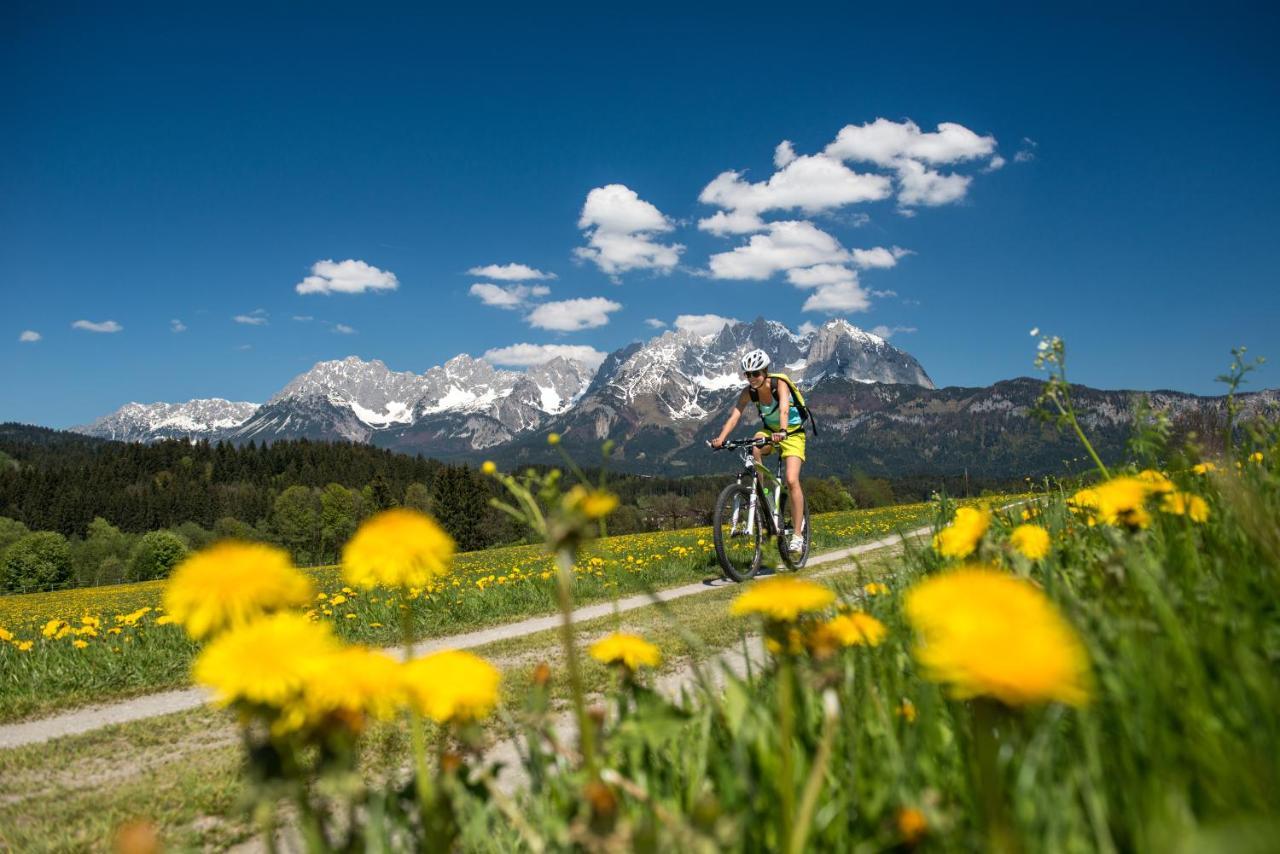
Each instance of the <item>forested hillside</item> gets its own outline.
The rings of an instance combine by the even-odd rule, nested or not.
[[[93,439],[73,434],[12,424],[0,426],[0,589],[41,589],[71,583],[92,584],[163,576],[186,552],[223,537],[268,541],[286,547],[300,565],[333,563],[361,520],[380,509],[401,504],[423,510],[437,517],[464,551],[523,541],[528,534],[488,503],[497,494],[495,482],[467,464],[446,463],[358,444],[300,440],[240,446],[168,440],[145,446]],[[616,534],[708,524],[716,494],[736,471],[737,458],[724,453],[721,474],[676,479],[610,473],[609,486],[622,500],[609,525]],[[851,471],[846,477],[806,478],[806,495],[814,513],[924,499],[937,489],[964,496],[1013,484],[953,478],[871,479]]]

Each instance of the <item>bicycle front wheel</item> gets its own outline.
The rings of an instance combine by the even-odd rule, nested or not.
[[[726,576],[737,582],[744,582],[755,575],[761,564],[761,527],[758,519],[748,519],[751,495],[751,489],[736,483],[727,487],[720,493],[713,516],[713,537],[717,557]]]
[[[799,528],[801,539],[801,546],[799,550],[791,550],[789,540],[798,529],[794,523],[790,495],[783,497],[781,511],[783,523],[781,532],[777,538],[780,556],[787,567],[792,570],[798,570],[804,567],[807,562],[811,546],[811,532],[809,522],[809,510],[806,499],[803,503],[803,522]]]

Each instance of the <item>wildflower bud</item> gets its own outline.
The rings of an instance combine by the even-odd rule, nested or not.
[[[548,434],[547,439],[548,445],[555,446],[560,443],[561,437],[559,433],[552,432]]]
[[[452,774],[456,773],[463,763],[462,757],[458,753],[450,751],[442,756],[441,761],[441,770],[447,774]]]
[[[909,845],[914,845],[924,836],[928,829],[927,820],[921,811],[913,807],[899,808],[896,819],[899,832],[904,840]]]
[[[158,854],[162,849],[156,826],[151,822],[144,820],[135,820],[122,825],[116,830],[113,850],[122,854]]]
[[[532,681],[535,686],[542,687],[548,684],[551,677],[551,669],[548,662],[542,660],[535,668],[532,675]]]
[[[489,459],[483,462],[481,469],[483,474],[491,476],[497,473],[497,467],[495,463]]]

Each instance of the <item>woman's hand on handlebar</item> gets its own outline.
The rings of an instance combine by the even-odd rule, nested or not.
[[[720,449],[724,445],[725,441],[721,436],[709,441],[710,446],[715,449]]]

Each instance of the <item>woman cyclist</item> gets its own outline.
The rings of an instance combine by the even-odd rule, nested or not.
[[[748,384],[740,394],[718,437],[710,442],[713,447],[720,448],[737,425],[747,405],[754,402],[766,429],[756,433],[756,437],[767,437],[771,443],[751,450],[757,464],[761,464],[763,456],[772,453],[775,444],[779,446],[785,469],[785,479],[790,495],[792,520],[803,520],[804,498],[800,482],[800,473],[805,457],[806,436],[803,430],[801,415],[791,399],[790,388],[786,382],[771,383],[768,373],[769,357],[762,349],[756,349],[743,356],[740,363]],[[788,548],[793,553],[803,553],[805,531],[793,531]],[[786,414],[784,425],[782,413]]]

